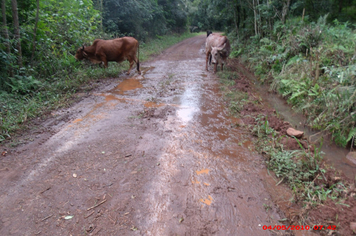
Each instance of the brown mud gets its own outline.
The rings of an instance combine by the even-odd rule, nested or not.
[[[69,108],[54,112],[53,117],[34,126],[30,133],[23,134],[19,141],[24,144],[14,147],[4,145],[1,149],[8,152],[0,158],[0,235],[216,235],[309,235],[308,232],[297,231],[291,232],[262,230],[264,225],[282,225],[281,219],[289,218],[292,207],[289,201],[292,195],[283,185],[275,186],[276,182],[266,170],[262,156],[256,152],[250,136],[246,131],[236,126],[236,119],[232,118],[221,96],[217,76],[205,71],[205,58],[203,50],[206,37],[202,35],[184,41],[168,49],[150,61],[142,64],[142,76],[131,72],[131,76],[121,75],[117,78],[104,81],[100,88],[82,97],[81,101]],[[253,112],[256,108],[251,105],[244,112]],[[280,209],[289,211],[286,216]]]

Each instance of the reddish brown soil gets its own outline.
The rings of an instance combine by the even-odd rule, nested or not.
[[[279,205],[280,208],[284,210],[287,216],[292,220],[292,224],[297,224],[302,220],[309,223],[310,226],[317,225],[322,225],[327,227],[332,225],[336,225],[336,230],[327,229],[314,231],[323,235],[356,235],[356,232],[351,231],[350,224],[356,221],[356,190],[354,182],[343,174],[324,163],[320,166],[328,171],[321,177],[314,179],[315,184],[326,189],[331,188],[331,189],[339,187],[342,189],[340,185],[341,182],[348,187],[349,190],[341,193],[340,196],[341,202],[336,202],[329,199],[316,207],[308,206],[303,208],[303,204],[285,206]],[[230,78],[235,80],[235,84],[234,88],[249,94],[249,101],[244,107],[240,114],[244,125],[256,125],[257,123],[254,118],[262,114],[267,118],[269,126],[279,132],[284,149],[291,150],[301,149],[299,143],[293,138],[286,135],[286,131],[289,127],[293,127],[290,123],[285,121],[283,118],[276,115],[276,111],[267,103],[262,99],[253,82],[257,79],[236,59],[234,60],[229,60],[228,68],[239,75],[235,78]],[[310,145],[305,137],[299,141],[306,151],[314,152],[314,145]]]
[[[219,90],[218,78],[210,72],[205,71],[205,57],[203,52],[205,36],[200,36],[181,42],[150,61],[142,64],[142,77],[136,74],[100,81],[100,88],[88,94],[77,94],[82,100],[69,108],[53,112],[50,119],[34,121],[32,129],[14,141],[20,145],[2,144],[0,160],[0,235],[200,235],[313,235],[308,231],[275,231],[263,230],[262,226],[297,223],[278,221],[287,217],[291,219],[301,215],[299,206],[291,203],[292,193],[283,184],[276,186],[277,182],[266,170],[262,156],[256,152],[250,136],[245,130],[235,126],[236,120],[230,116]],[[253,99],[255,95],[254,86],[241,72],[235,88],[251,94],[251,102],[242,109],[243,123],[252,125],[255,120],[250,118],[262,113],[267,114],[269,125],[284,134],[288,124],[276,116],[276,112],[260,99]],[[318,208],[311,216],[318,223],[333,218],[324,208]],[[341,209],[334,207],[345,227],[355,215],[341,216]],[[286,138],[286,148],[295,148],[294,139]]]
[[[142,64],[142,75],[132,72],[130,76],[121,75],[117,78],[102,80],[100,88],[88,94],[77,94],[83,99],[69,108],[53,112],[52,117],[44,121],[38,120],[29,132],[24,133],[15,141],[21,145],[2,144],[1,149],[8,153],[0,158],[0,235],[203,235],[272,235],[280,233],[264,230],[261,226],[281,224],[278,220],[285,217],[272,200],[268,192],[276,183],[267,173],[261,156],[256,153],[247,133],[234,126],[234,120],[229,115],[219,91],[218,77],[206,71],[203,51],[205,39],[203,35],[181,42],[150,61]]]
[[[235,84],[231,89],[236,89],[244,92],[249,94],[249,102],[245,104],[243,108],[240,112],[241,119],[246,126],[252,125],[256,125],[258,120],[254,119],[260,115],[262,115],[267,118],[268,125],[275,130],[282,136],[284,136],[281,142],[286,150],[293,150],[300,149],[300,146],[296,140],[292,137],[287,136],[286,130],[293,125],[291,124],[280,117],[277,116],[275,109],[272,108],[261,99],[258,99],[259,96],[253,84],[253,81],[243,73],[242,74],[241,70],[246,70],[239,62],[237,59],[230,59],[227,66],[229,70],[237,72],[238,74],[237,78],[231,78],[235,80]],[[299,140],[303,147],[307,149],[309,145],[308,144],[305,138]],[[266,119],[264,117],[263,121]]]

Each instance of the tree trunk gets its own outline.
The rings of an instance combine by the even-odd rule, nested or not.
[[[1,4],[2,8],[2,32],[5,39],[5,44],[8,55],[9,54],[11,53],[10,48],[9,40],[9,36],[7,26],[6,15],[6,11],[5,0],[2,0]]]
[[[100,7],[101,15],[100,19],[101,17],[100,22],[100,28],[102,34],[103,31],[103,13],[104,15],[103,8],[103,0],[100,0]]]
[[[241,7],[240,10],[241,10],[242,22],[242,27],[240,28],[245,28],[246,24],[245,26],[246,12],[246,10],[244,6],[243,8],[242,1],[240,0],[239,1]]]
[[[286,23],[286,19],[289,11],[290,1],[291,0],[284,0],[283,4],[282,15],[282,23],[284,24]]]
[[[17,0],[11,0],[12,7],[12,11],[14,28],[15,37],[17,41],[18,59],[18,64],[21,68],[23,66],[22,59],[21,41],[20,38],[20,30],[18,17]]]
[[[238,2],[236,8],[235,6],[233,7],[234,11],[234,20],[236,31],[236,35],[238,35],[239,28],[240,18],[239,9]]]
[[[254,21],[255,35],[259,34],[258,33],[257,28],[257,13],[256,9],[255,0],[253,0],[253,7],[254,17]]]
[[[6,14],[6,7],[5,0],[3,0],[1,1],[2,13],[2,32],[3,36],[5,39],[4,44],[6,48],[6,53],[7,51],[8,57],[11,53],[11,50],[9,40],[9,36],[7,27]],[[9,70],[9,74],[11,78],[13,75],[12,69],[10,67]]]
[[[36,43],[37,29],[39,17],[39,0],[37,0],[37,6],[36,17],[35,21],[34,34],[32,45],[32,49],[31,62],[30,62],[32,65],[33,61],[36,47]]]
[[[338,3],[339,1],[339,13],[341,13],[343,6],[343,0],[339,0]]]

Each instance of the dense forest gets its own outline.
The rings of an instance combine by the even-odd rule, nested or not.
[[[31,109],[41,110],[40,104],[48,106],[48,100],[73,90],[73,83],[83,83],[84,71],[91,67],[75,61],[74,55],[77,48],[84,44],[89,44],[96,38],[108,39],[127,35],[137,38],[143,46],[152,40],[164,40],[162,36],[210,30],[217,30],[225,32],[232,42],[233,49],[230,58],[239,57],[250,66],[259,77],[261,81],[269,84],[272,90],[279,92],[296,108],[301,110],[308,116],[311,127],[323,131],[332,133],[336,142],[344,146],[351,141],[356,133],[355,123],[356,119],[355,95],[356,47],[356,0],[173,0],[12,0],[1,0],[2,12],[0,47],[0,141],[8,137],[11,131],[30,116],[36,115]],[[20,100],[25,105],[19,106]],[[10,117],[17,117],[12,122]],[[101,70],[95,73],[105,73]]]

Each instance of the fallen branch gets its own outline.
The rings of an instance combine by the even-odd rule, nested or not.
[[[97,204],[87,209],[87,211],[91,210],[101,205],[107,201],[107,199],[104,200]]]
[[[42,219],[41,221],[44,221],[52,217],[53,215],[54,214],[50,215]]]
[[[84,219],[85,219],[89,217],[94,214],[95,211],[92,212],[84,217]]]

